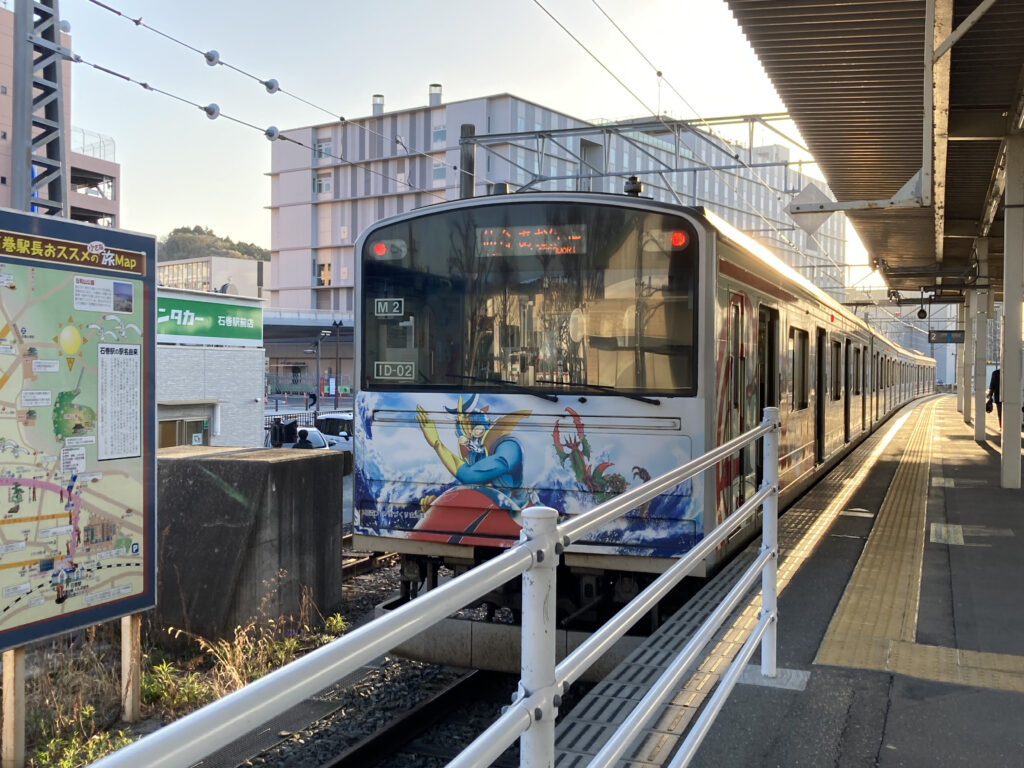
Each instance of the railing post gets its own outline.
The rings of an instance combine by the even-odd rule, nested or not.
[[[777,615],[778,526],[779,440],[779,415],[777,407],[766,407],[764,411],[764,421],[776,425],[774,429],[764,436],[763,447],[764,485],[776,488],[776,492],[765,499],[762,509],[762,551],[772,551],[776,554],[766,565],[762,573],[762,614],[772,616]],[[763,676],[775,678],[777,674],[776,658],[777,654],[777,620],[772,620],[763,637],[761,648],[761,671]]]
[[[520,768],[552,768],[554,764],[554,728],[558,702],[555,692],[555,624],[557,544],[557,511],[547,507],[531,507],[522,512],[523,534],[527,540],[534,543],[534,563],[522,576],[522,640],[520,696],[538,700],[531,713],[532,719],[530,727],[522,734],[520,742]]]

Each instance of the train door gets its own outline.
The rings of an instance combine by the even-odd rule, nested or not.
[[[892,361],[887,357],[883,357],[883,390],[882,413],[885,415],[889,414],[891,408],[893,376]]]
[[[729,330],[728,345],[729,367],[731,374],[727,395],[727,433],[724,440],[734,439],[747,429],[745,409],[746,367],[745,352],[743,343],[745,327],[744,298],[737,293],[730,296],[729,309]],[[743,450],[730,461],[729,484],[730,511],[735,509],[745,500],[744,483],[745,475],[754,468],[748,459],[748,450]]]
[[[851,437],[851,401],[853,390],[852,344],[848,338],[845,342],[844,357],[843,363],[844,367],[843,384],[844,390],[843,394],[844,410],[844,442],[849,444]]]
[[[827,396],[826,385],[827,380],[826,375],[827,342],[825,329],[818,328],[816,334],[816,367],[815,390],[815,463],[823,463],[825,454],[825,412]]]
[[[860,378],[859,392],[861,396],[861,430],[865,431],[867,428],[868,402],[868,395],[867,391],[868,385],[867,369],[868,355],[868,348],[862,345],[860,353],[860,361],[859,370],[857,374]]]
[[[872,395],[872,423],[877,424],[879,416],[879,395],[880,377],[879,356],[877,352],[874,352],[872,358],[872,379],[871,383]]]
[[[778,373],[779,345],[778,335],[779,317],[778,311],[762,306],[758,311],[757,355],[758,387],[757,415],[762,418],[765,407],[779,407],[779,377]],[[755,452],[756,474],[756,484],[759,488],[764,478],[763,450],[760,446]]]
[[[890,382],[889,377],[890,371],[888,359],[883,354],[880,364],[881,369],[880,382],[881,389],[880,404],[880,417],[888,413],[889,386]]]

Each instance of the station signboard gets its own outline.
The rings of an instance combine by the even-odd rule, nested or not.
[[[965,340],[965,330],[928,330],[928,339],[930,344],[948,343],[963,344]]]
[[[0,209],[0,648],[9,648],[153,607],[156,595],[155,238],[44,216]]]

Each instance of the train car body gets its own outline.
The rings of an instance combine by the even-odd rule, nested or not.
[[[457,201],[419,210],[377,223],[363,233],[357,245],[354,546],[401,553],[409,592],[443,561],[459,570],[519,540],[519,513],[539,503],[570,517],[693,458],[758,424],[765,406],[780,407],[780,481],[784,504],[810,485],[896,408],[933,388],[934,362],[896,347],[752,241],[704,209],[673,206],[634,197],[590,194],[534,193]],[[566,551],[563,561],[577,588],[565,596],[567,610],[580,607],[597,588],[633,594],[647,575],[659,573],[706,534],[758,487],[762,470],[758,453],[751,449],[659,497]],[[723,546],[705,565],[713,571],[730,552]]]

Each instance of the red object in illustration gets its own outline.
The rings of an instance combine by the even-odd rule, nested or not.
[[[519,540],[520,526],[518,519],[518,509],[514,510],[502,508],[502,500],[507,504],[509,498],[491,488],[476,486],[452,487],[433,500],[414,531],[409,534],[409,539],[443,543],[480,546],[510,546]]]

